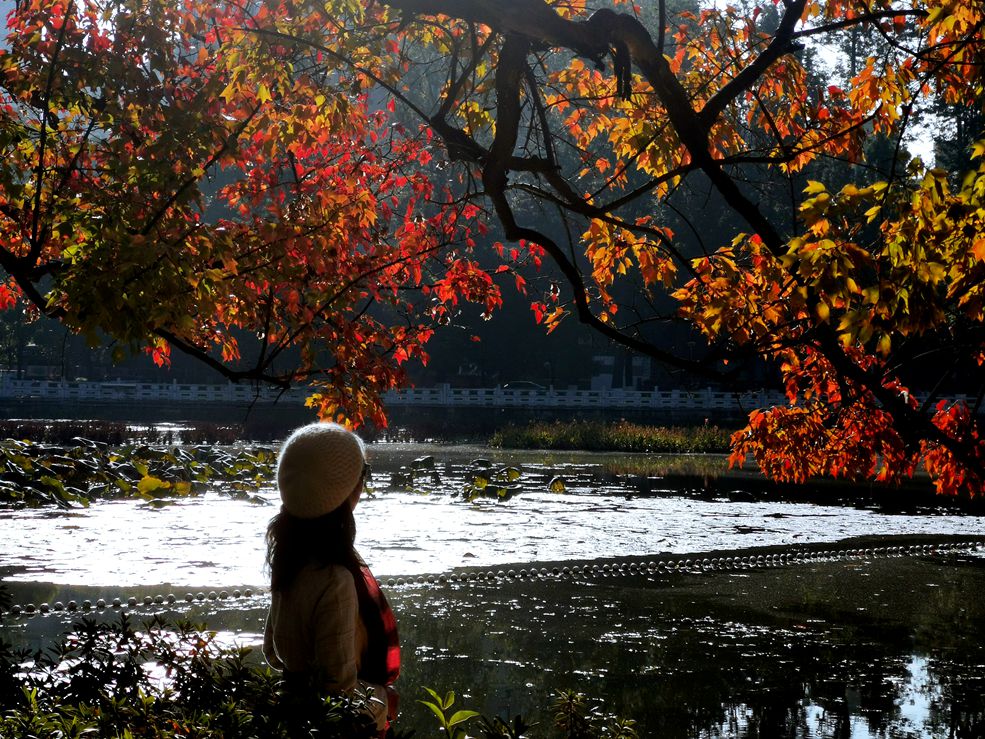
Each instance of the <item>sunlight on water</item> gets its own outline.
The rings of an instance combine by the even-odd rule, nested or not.
[[[458,566],[489,566],[510,563],[705,551],[780,544],[829,542],[852,536],[880,534],[985,534],[985,520],[971,516],[922,514],[899,516],[858,508],[772,501],[751,502],[685,497],[671,490],[655,496],[662,479],[643,475],[604,475],[589,455],[574,462],[524,462],[523,471],[524,492],[508,501],[483,500],[471,504],[455,496],[465,480],[464,461],[437,464],[442,482],[429,494],[388,490],[389,472],[378,473],[374,479],[378,494],[364,497],[357,511],[358,547],[381,577],[444,572]],[[164,583],[180,586],[218,587],[263,584],[263,532],[278,507],[275,489],[260,491],[270,505],[259,506],[213,494],[154,509],[135,501],[102,502],[68,512],[48,509],[2,510],[0,516],[5,535],[0,547],[0,568],[11,581],[46,581],[59,584],[131,586]],[[566,494],[548,493],[546,481],[559,472],[568,482]],[[374,451],[374,467],[396,466],[385,447]],[[432,451],[440,460],[445,452],[439,447]],[[642,482],[649,494],[639,495]]]

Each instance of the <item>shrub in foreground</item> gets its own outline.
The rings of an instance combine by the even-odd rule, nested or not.
[[[287,739],[310,735],[316,728],[318,737],[352,739],[375,736],[375,726],[362,711],[361,698],[308,699],[284,696],[278,676],[250,659],[250,649],[223,647],[216,643],[214,635],[185,622],[168,622],[158,617],[137,626],[126,614],[107,624],[84,618],[77,622],[55,648],[31,655],[0,649],[0,684],[6,688],[0,696],[0,735],[6,739],[27,739],[35,737],[195,737],[203,739]]]
[[[364,711],[363,698],[299,696],[284,693],[279,675],[259,663],[251,649],[219,645],[214,634],[186,622],[155,617],[138,625],[126,613],[107,623],[84,617],[74,624],[55,647],[32,654],[16,652],[2,639],[2,614],[8,598],[0,585],[0,737],[7,739],[35,739],[39,737],[127,739],[140,736],[152,739],[290,739],[316,736],[320,739],[359,739],[377,737],[374,724]],[[591,703],[581,694],[559,691],[550,708],[552,719],[547,726],[530,725],[521,715],[508,720],[454,707],[454,692],[443,695],[424,688],[430,700],[421,700],[436,720],[434,735],[454,739],[475,737],[517,739],[552,736],[573,739],[638,739],[634,723],[608,714],[599,702]],[[398,730],[391,737],[409,737],[414,731]]]

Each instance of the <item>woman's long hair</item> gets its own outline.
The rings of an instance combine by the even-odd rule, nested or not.
[[[354,549],[355,523],[350,504],[346,502],[329,513],[315,519],[302,519],[288,513],[282,509],[269,523],[266,534],[267,553],[266,560],[271,576],[271,589],[277,591],[287,590],[304,567],[311,564],[321,567],[336,564],[351,568],[358,566],[358,558]]]

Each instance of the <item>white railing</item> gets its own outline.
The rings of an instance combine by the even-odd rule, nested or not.
[[[307,394],[304,388],[293,389],[282,395],[279,389],[267,386],[256,387],[246,384],[192,384],[113,381],[108,382],[32,380],[19,380],[4,376],[0,378],[0,398],[20,400],[109,401],[169,401],[183,403],[271,403],[278,399],[290,403],[303,401]]]
[[[432,388],[414,388],[388,392],[384,397],[388,407],[411,406],[532,407],[662,410],[697,410],[713,412],[717,410],[748,410],[786,403],[785,397],[781,392],[766,391],[738,394],[709,388],[693,391],[679,389],[643,391],[623,389],[586,390],[573,388],[567,389],[456,388],[444,385]]]
[[[786,396],[779,391],[729,392],[708,388],[690,391],[681,389],[642,391],[627,389],[587,390],[583,389],[457,388],[445,384],[434,387],[405,389],[384,394],[384,403],[391,408],[411,406],[515,408],[519,407],[585,409],[693,410],[713,414],[717,411],[746,411],[786,404]],[[227,403],[232,404],[265,403],[302,404],[308,393],[307,388],[299,387],[283,393],[276,388],[264,386],[258,388],[247,384],[178,384],[112,381],[108,382],[33,380],[14,379],[7,375],[0,375],[0,399],[118,402],[149,401],[187,403]],[[974,405],[975,399],[964,394],[947,399]]]

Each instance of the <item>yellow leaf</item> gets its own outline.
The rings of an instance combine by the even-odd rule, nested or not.
[[[146,475],[139,482],[137,486],[138,492],[142,495],[148,495],[162,489],[167,489],[171,487],[171,483],[162,480],[154,476]]]
[[[237,91],[237,86],[235,80],[228,84],[220,94],[220,96],[227,102],[225,103],[230,103],[236,95],[238,90]]]

